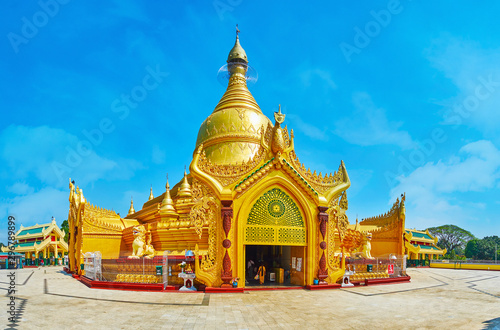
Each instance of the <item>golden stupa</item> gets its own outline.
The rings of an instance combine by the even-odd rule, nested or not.
[[[265,263],[269,270],[284,271],[288,276],[290,285],[311,285],[316,278],[320,284],[335,283],[341,279],[346,270],[345,257],[357,255],[369,258],[379,255],[403,254],[404,198],[396,203],[388,214],[350,225],[346,213],[348,202],[346,192],[350,185],[348,173],[342,160],[335,174],[321,174],[306,168],[298,159],[293,141],[293,131],[284,126],[285,117],[280,108],[274,114],[274,123],[265,116],[247,87],[248,59],[237,34],[235,43],[227,59],[229,78],[227,89],[213,111],[200,126],[189,171],[172,189],[167,180],[165,192],[155,198],[152,191],[149,198],[137,212],[132,205],[125,219],[114,212],[90,205],[84,197],[82,190],[70,183],[70,269],[79,273],[83,253],[99,251],[104,259],[131,258],[153,258],[169,251],[170,256],[183,256],[186,250],[194,250],[196,255],[194,266],[197,281],[209,287],[228,286],[234,278],[241,278],[237,285],[242,288],[253,278],[252,269],[247,268],[249,261]]]

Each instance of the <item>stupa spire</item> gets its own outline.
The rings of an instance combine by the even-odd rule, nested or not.
[[[185,166],[184,177],[178,193],[179,197],[191,197],[192,195],[191,188],[190,186],[187,177],[186,168]]]
[[[136,212],[135,211],[133,204],[133,197],[131,197],[131,203],[128,213],[128,215],[130,215]]]
[[[151,201],[150,200],[154,199],[153,190],[152,191],[152,186],[151,184],[149,199],[147,200]]]
[[[227,60],[227,68],[229,75],[229,83],[226,91],[214,110],[214,113],[221,110],[236,107],[240,109],[247,109],[262,113],[260,108],[247,87],[247,83],[246,76],[248,68],[248,59],[245,51],[240,44],[238,27],[236,27],[236,39],[233,47],[230,51]]]
[[[168,179],[168,175],[167,173],[166,191],[164,195],[164,197],[161,204],[160,213],[165,214],[176,214],[175,209],[173,206],[173,201],[170,194],[170,189]]]

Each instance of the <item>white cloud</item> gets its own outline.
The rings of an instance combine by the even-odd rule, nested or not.
[[[498,194],[497,182],[500,181],[500,150],[490,141],[482,140],[464,145],[458,152],[456,156],[451,157],[447,160],[441,160],[436,163],[430,163],[418,168],[410,174],[399,178],[399,184],[391,190],[391,201],[395,200],[402,192],[406,192],[407,200],[407,227],[427,228],[426,227],[452,223],[469,230],[473,228],[473,224],[481,220],[477,214],[477,210],[485,209],[485,203],[472,200],[463,196],[472,196],[466,193],[478,192]]]
[[[396,145],[404,149],[408,149],[413,147],[414,143],[408,132],[399,129],[403,124],[399,122],[392,122],[387,119],[384,109],[378,108],[374,105],[369,95],[365,93],[356,93],[352,96],[355,109],[354,113],[349,116],[336,121],[334,125],[334,133],[350,143],[363,146],[384,145]]]
[[[34,177],[43,183],[59,187],[66,186],[70,176],[76,179],[81,187],[101,179],[110,179],[117,178],[126,179],[132,177],[134,170],[142,167],[137,161],[125,159],[115,160],[108,159],[98,155],[93,149],[98,147],[83,138],[81,139],[63,130],[46,126],[32,127],[12,125],[0,132],[0,158],[5,166],[0,171],[0,176],[5,179],[23,180]],[[90,150],[85,148],[90,146]]]
[[[443,106],[444,122],[453,125],[468,125],[479,129],[485,133],[491,138],[500,139],[500,110],[500,68],[497,64],[497,60],[500,56],[500,48],[494,49],[488,49],[476,42],[444,35],[434,41],[431,47],[426,50],[427,57],[433,66],[444,73],[458,89],[457,95],[452,95],[447,99],[437,102]]]
[[[17,182],[12,185],[6,188],[7,191],[17,195],[25,195],[30,194],[34,192],[34,188],[28,185],[27,183],[23,182]]]

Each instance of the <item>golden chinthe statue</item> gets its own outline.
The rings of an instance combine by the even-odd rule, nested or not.
[[[280,107],[274,114],[274,124],[263,113],[247,87],[248,59],[237,34],[236,41],[227,58],[227,67],[229,79],[227,89],[213,111],[200,126],[189,171],[172,189],[167,181],[165,192],[155,198],[152,190],[149,198],[137,212],[131,204],[129,213],[124,219],[114,212],[90,205],[83,196],[83,191],[70,182],[70,204],[69,219],[71,234],[69,251],[71,270],[80,273],[81,255],[87,251],[101,251],[103,259],[120,259],[162,256],[165,250],[172,256],[182,256],[188,250],[194,249],[194,265],[196,280],[208,287],[247,286],[258,282],[253,276],[260,265],[267,269],[266,281],[304,286],[313,284],[316,279],[320,284],[337,283],[346,271],[346,258],[358,255],[368,258],[391,254],[403,255],[404,203],[397,201],[388,218],[376,218],[351,225],[346,214],[348,203],[346,191],[351,185],[345,165],[341,160],[337,172],[327,174],[312,172],[300,162],[295,150],[293,131],[284,126],[285,116]]]

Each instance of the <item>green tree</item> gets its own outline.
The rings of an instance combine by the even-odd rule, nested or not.
[[[69,225],[67,220],[64,220],[61,225],[60,228],[62,231],[63,229],[65,233],[64,240],[66,242],[68,242],[69,236]]]
[[[447,255],[463,255],[466,245],[470,240],[475,239],[474,235],[468,231],[457,226],[453,225],[442,225],[444,226],[434,227],[428,228],[429,232],[432,236],[438,237],[438,242],[437,244],[439,247],[447,250]]]
[[[482,239],[474,239],[469,241],[465,249],[465,253],[466,257],[471,258],[477,260],[495,260],[495,253],[497,253],[497,260],[500,260],[500,254],[498,248],[500,245],[500,238],[497,236],[489,236]],[[497,248],[497,251],[494,249]]]

